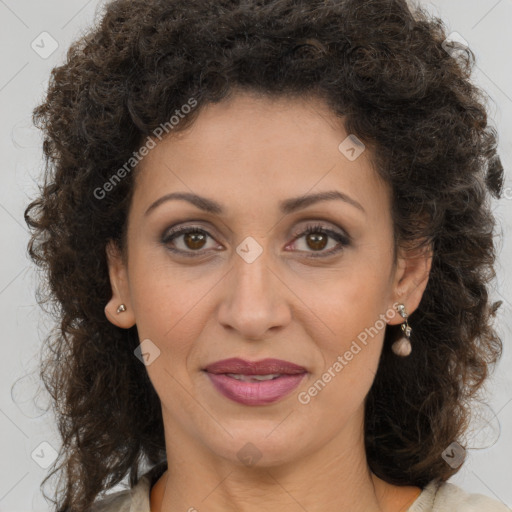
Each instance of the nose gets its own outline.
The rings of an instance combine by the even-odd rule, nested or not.
[[[274,268],[270,268],[271,264],[267,249],[255,260],[249,263],[235,253],[233,269],[225,276],[222,300],[218,310],[218,319],[222,326],[227,329],[235,330],[242,339],[256,340],[265,338],[271,330],[276,331],[285,327],[290,321],[292,317],[288,298],[293,295]]]

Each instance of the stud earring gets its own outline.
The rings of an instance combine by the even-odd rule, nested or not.
[[[408,315],[403,304],[398,304],[396,308],[404,321],[401,325],[401,327],[403,334],[398,340],[393,343],[392,348],[393,351],[396,355],[404,357],[409,355],[412,351],[412,347],[410,341],[410,335],[412,328],[408,324]]]
[[[118,314],[122,312],[126,311],[126,306],[124,304],[120,304],[116,311]]]

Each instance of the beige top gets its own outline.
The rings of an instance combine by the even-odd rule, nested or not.
[[[470,494],[452,483],[432,481],[424,488],[419,496],[405,512],[512,512],[506,505],[499,501],[480,494]],[[154,467],[143,475],[133,488],[112,493],[93,505],[89,512],[150,512],[150,493],[153,486],[166,469],[166,461]]]

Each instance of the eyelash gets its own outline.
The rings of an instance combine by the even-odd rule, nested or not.
[[[337,248],[332,249],[328,251],[313,252],[306,257],[312,258],[327,257],[337,253],[350,244],[350,237],[329,229],[319,224],[307,225],[304,230],[297,232],[293,235],[293,242],[312,233],[326,235],[340,244]],[[182,228],[177,228],[166,233],[161,242],[171,251],[187,257],[197,257],[202,256],[200,250],[196,251],[185,251],[173,248],[168,245],[173,240],[187,234],[204,234],[212,238],[208,232],[201,228],[193,226]]]

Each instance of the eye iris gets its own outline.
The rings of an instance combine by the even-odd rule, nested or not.
[[[311,233],[307,235],[307,241],[313,243],[313,246],[309,245],[311,249],[319,250],[324,249],[327,243],[327,237],[325,234],[319,233]]]
[[[203,246],[206,239],[205,234],[198,232],[190,232],[185,234],[184,235],[184,241],[189,249],[201,249]]]

